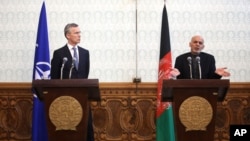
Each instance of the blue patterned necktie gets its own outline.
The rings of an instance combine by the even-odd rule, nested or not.
[[[73,47],[74,53],[74,55],[73,53],[75,60],[76,58],[75,63],[75,67],[78,71],[78,65],[79,61],[77,53],[77,48],[75,47]]]

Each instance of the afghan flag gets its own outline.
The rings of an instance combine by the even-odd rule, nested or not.
[[[50,79],[50,56],[49,49],[48,34],[47,23],[46,12],[45,3],[44,1],[41,9],[38,28],[36,44],[35,51],[34,63],[33,72],[33,80],[46,79]],[[33,103],[32,124],[32,141],[48,141],[48,134],[46,120],[44,102],[40,101],[36,93],[33,90]]]
[[[175,136],[174,121],[173,116],[172,103],[170,102],[163,102],[161,101],[162,89],[162,84],[164,79],[170,79],[170,71],[172,67],[171,50],[170,39],[168,21],[166,6],[164,5],[162,17],[162,18],[161,41],[160,46],[159,71],[158,69],[158,83],[157,102],[156,123],[156,140],[159,141],[175,141]]]

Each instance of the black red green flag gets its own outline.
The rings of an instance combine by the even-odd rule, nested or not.
[[[156,140],[159,141],[175,141],[175,133],[173,115],[172,106],[171,102],[162,102],[161,100],[162,88],[162,84],[164,79],[170,79],[170,72],[172,67],[171,48],[169,31],[167,11],[165,4],[164,6],[162,16],[161,40],[160,45],[160,56],[159,60],[158,79],[158,83],[157,102],[156,123]]]

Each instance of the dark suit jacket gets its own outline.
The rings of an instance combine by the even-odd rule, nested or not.
[[[65,64],[63,71],[63,79],[68,79],[71,66],[72,66],[72,57],[67,45],[64,46],[54,51],[53,57],[51,61],[51,79],[60,79],[61,73],[61,68],[64,56],[65,58],[66,56],[68,60]],[[71,79],[76,79],[80,78],[84,79],[88,78],[90,65],[89,55],[89,51],[83,48],[78,46],[79,58],[79,63],[78,70],[75,69],[75,67],[72,71]],[[92,123],[92,116],[91,109],[89,109],[88,124],[88,130],[87,137],[87,141],[94,141],[94,133]],[[83,139],[84,141],[86,140],[84,139]]]
[[[221,77],[221,76],[216,74],[215,71],[216,69],[215,64],[215,60],[214,56],[207,53],[201,52],[198,56],[200,57],[200,61],[201,69],[202,79],[220,79]],[[190,79],[190,71],[189,64],[187,59],[188,57],[192,57],[192,54],[190,52],[181,55],[176,58],[175,64],[175,68],[176,68],[180,71],[180,75],[176,77],[178,78],[176,79]]]
[[[64,57],[67,57],[68,61],[65,64],[63,71],[63,79],[67,79],[69,78],[69,74],[72,63],[72,57],[69,50],[67,45],[64,46],[54,51],[53,57],[51,63],[51,79],[60,79],[62,62]],[[78,46],[79,58],[79,63],[78,70],[75,69],[75,67],[72,71],[71,79],[82,78],[88,78],[89,72],[90,63],[89,58],[89,51],[83,48]]]

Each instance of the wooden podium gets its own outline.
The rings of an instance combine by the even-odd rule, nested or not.
[[[229,85],[229,80],[208,79],[196,80],[185,80],[182,79],[178,80],[163,80],[162,93],[162,101],[171,101],[173,105],[174,116],[175,128],[175,134],[177,141],[214,141],[215,123],[216,117],[217,101],[223,101],[228,89]]]
[[[97,101],[100,100],[99,84],[98,79],[65,79],[61,80],[57,79],[51,80],[33,80],[32,85],[38,96],[45,104],[46,120],[47,124],[49,141],[85,141],[87,137],[87,129],[89,109],[89,105],[88,100],[93,100]]]

